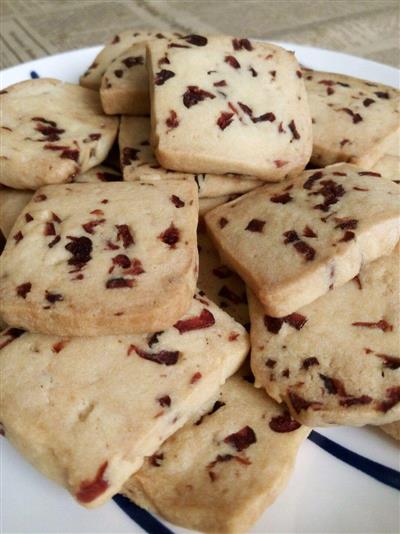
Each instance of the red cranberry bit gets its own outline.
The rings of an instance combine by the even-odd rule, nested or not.
[[[124,224],[120,225],[114,225],[117,229],[117,241],[118,241],[122,240],[123,246],[124,248],[128,248],[129,246],[134,244],[134,239],[131,233],[128,225]]]
[[[52,121],[40,121],[49,124],[47,127],[45,124],[40,124],[40,123],[36,125],[35,130],[41,133],[44,138],[39,141],[50,141],[48,142],[58,141],[60,138],[59,134],[65,133],[65,130],[56,127],[56,123]]]
[[[128,256],[121,254],[118,255],[112,258],[112,262],[114,266],[119,266],[125,269],[129,268],[131,265],[131,261]],[[110,268],[113,269],[113,268],[114,267]]]
[[[327,390],[329,394],[337,394],[340,396],[347,396],[343,383],[339,380],[322,374],[319,374],[320,377],[324,384],[325,389]]]
[[[313,195],[323,195],[324,199],[323,203],[314,206],[314,209],[319,209],[322,211],[326,212],[330,210],[330,206],[337,203],[341,197],[345,194],[345,190],[343,186],[339,184],[332,180],[324,180],[320,182],[321,186]]]
[[[139,65],[144,65],[144,57],[142,56],[130,56],[122,60],[122,63],[128,68]]]
[[[213,83],[213,86],[218,87],[222,87],[227,86],[227,84],[225,80],[223,80]]]
[[[353,280],[356,284],[357,285],[359,290],[362,290],[362,285],[359,275],[356,275],[353,279]]]
[[[234,273],[226,266],[224,264],[213,269],[212,271],[214,275],[221,279],[225,279],[231,277]]]
[[[129,165],[132,161],[134,161],[138,160],[138,154],[140,150],[130,147],[124,147],[122,151],[122,165],[125,166]]]
[[[394,386],[396,387],[391,387],[387,389],[386,390],[386,395],[388,398],[388,400],[383,401],[379,404],[379,408],[381,411],[386,412],[400,402],[400,387]]]
[[[23,235],[21,231],[18,231],[13,237],[17,245],[21,240],[22,240],[24,236]]]
[[[238,102],[239,107],[241,108],[243,112],[247,114],[248,116],[252,117],[253,113],[252,109],[248,106],[245,104],[241,102]]]
[[[274,163],[277,168],[280,168],[288,164],[288,161],[282,160],[274,160]]]
[[[168,118],[166,120],[166,124],[169,128],[173,129],[177,127],[178,127],[179,123],[178,116],[177,118],[177,114],[174,110],[170,110],[170,114]]]
[[[284,244],[289,244],[300,240],[300,239],[296,231],[292,230],[290,230],[283,233],[283,234],[285,237]]]
[[[390,99],[389,93],[387,92],[378,91],[374,93],[378,98],[385,99]]]
[[[232,41],[233,46],[234,50],[239,50],[244,49],[248,51],[254,50],[253,49],[253,47],[251,43],[247,38],[243,38],[239,39],[235,37]]]
[[[202,374],[199,372],[197,372],[191,377],[190,384],[194,384],[199,381],[202,377]]]
[[[30,213],[26,213],[25,216],[25,221],[28,223],[34,220],[34,219],[31,215]]]
[[[199,88],[198,86],[188,86],[186,91],[183,95],[183,102],[185,107],[189,108],[195,105],[199,102],[203,101],[207,98],[214,99],[215,95],[209,92]]]
[[[120,277],[116,278],[107,280],[106,284],[106,288],[109,289],[132,288],[135,284],[136,283],[134,279],[128,279]]]
[[[335,228],[339,228],[344,230],[351,229],[356,229],[358,225],[358,220],[356,219],[343,219],[335,218],[335,222],[337,222]]]
[[[306,410],[311,407],[315,410],[319,410],[322,406],[322,403],[315,401],[308,401],[303,398],[299,395],[293,392],[289,391],[288,395],[293,408],[296,412],[296,413],[300,413],[300,411],[305,410]]]
[[[248,231],[262,233],[265,223],[265,221],[257,219],[251,219],[245,229],[246,230]]]
[[[61,294],[53,293],[50,292],[46,290],[45,293],[45,297],[47,301],[53,304],[54,303],[59,302],[64,300],[64,298]]]
[[[223,130],[229,126],[233,121],[233,118],[234,114],[229,112],[221,112],[220,115],[217,120],[217,124],[221,130]]]
[[[194,330],[202,329],[210,327],[215,324],[215,319],[213,315],[210,311],[205,308],[204,307],[199,316],[192,317],[188,319],[181,320],[174,324],[174,328],[178,330],[180,334]]]
[[[89,481],[88,480],[81,482],[79,489],[76,495],[78,501],[85,503],[90,503],[106,491],[109,486],[109,484],[103,477],[109,463],[106,460],[99,468],[97,472],[96,476],[93,480]]]
[[[292,120],[288,125],[289,128],[292,134],[292,139],[298,140],[299,138],[300,140],[300,135],[298,131],[297,130],[294,120]]]
[[[100,219],[96,220],[90,221],[82,225],[83,229],[88,233],[90,234],[94,234],[95,232],[95,227],[105,222],[105,219]]]
[[[163,85],[167,80],[175,76],[175,73],[169,70],[163,69],[156,73],[154,83],[159,86]]]
[[[303,230],[303,236],[310,238],[314,238],[318,237],[316,233],[307,225]]]
[[[185,202],[180,199],[177,195],[172,195],[170,198],[171,202],[175,205],[176,208],[180,208],[185,206]]]
[[[166,244],[171,248],[175,248],[176,243],[179,241],[180,233],[179,229],[175,227],[175,226],[172,222],[170,226],[170,227],[166,229],[163,233],[161,233],[158,237],[162,242]]]
[[[347,242],[354,239],[355,237],[355,233],[351,231],[346,231],[343,237],[338,241],[341,242]]]
[[[162,453],[156,453],[149,457],[149,462],[152,466],[157,467],[159,467],[160,466],[162,461],[164,458],[164,454]]]
[[[58,235],[48,244],[48,248],[53,248],[61,239],[62,238]]]
[[[233,56],[232,55],[228,55],[227,57],[226,55],[224,61],[229,64],[232,68],[238,69],[240,68],[240,64],[237,59]]]
[[[302,76],[303,76],[301,71],[300,70],[296,70],[296,74],[298,78],[302,78]]]
[[[293,200],[293,199],[289,193],[285,193],[281,194],[275,195],[270,198],[270,201],[274,203],[286,204],[291,201]]]
[[[270,332],[274,334],[278,334],[281,328],[283,323],[283,319],[279,318],[275,318],[267,315],[264,315],[264,324],[269,332]]]
[[[323,177],[323,173],[320,171],[319,171],[308,177],[308,178],[304,184],[303,183],[303,188],[309,190],[311,190],[315,182],[319,180]]]
[[[39,194],[37,195],[33,198],[34,203],[35,202],[39,202],[43,201],[47,199],[47,196],[44,194]]]
[[[81,267],[86,263],[92,259],[91,255],[92,249],[92,241],[88,238],[83,236],[79,237],[67,236],[67,239],[69,239],[72,241],[66,245],[65,248],[67,250],[72,254],[72,258],[68,259],[68,265],[75,265]]]
[[[16,294],[24,299],[26,299],[27,294],[31,291],[32,284],[30,282],[26,282],[16,287]]]
[[[197,46],[206,46],[208,42],[207,38],[203,36],[195,34],[189,34],[191,35],[184,36],[183,39],[190,44]]]
[[[163,334],[163,331],[158,331],[160,332],[156,332],[150,336],[150,338],[148,341],[148,346],[151,348],[153,345],[158,343],[159,341],[159,339],[158,339],[161,334]]]
[[[257,71],[252,67],[250,65],[249,69],[250,73],[251,71],[252,77],[257,77],[258,75]]]
[[[375,100],[370,98],[367,98],[363,100],[363,104],[365,107],[369,107],[371,104],[375,103]]]
[[[302,369],[308,370],[311,367],[317,365],[319,365],[319,360],[315,357],[310,357],[303,360]]]
[[[46,224],[45,222],[44,234],[45,236],[49,236],[56,235],[55,227],[53,223],[51,222],[47,222]]]
[[[117,245],[113,243],[109,240],[107,240],[105,250],[118,250],[120,247]]]
[[[266,362],[265,364],[267,368],[273,369],[276,365],[277,361],[269,358]]]
[[[361,176],[370,176],[377,177],[381,177],[383,176],[379,173],[370,171],[361,171],[357,173]]]
[[[70,159],[74,161],[78,162],[79,158],[79,153],[81,152],[77,149],[66,149],[68,150],[63,150],[60,157],[63,159]]]
[[[21,336],[25,333],[25,330],[20,329],[11,327],[13,328],[11,328],[7,329],[3,334],[4,337],[8,337],[8,339],[3,340],[0,344],[0,350],[16,339]]]
[[[240,452],[246,449],[251,445],[257,441],[256,436],[252,428],[247,425],[237,432],[229,435],[223,441],[228,444],[234,448],[239,452]]]
[[[259,116],[260,117],[253,117],[252,120],[253,123],[263,122],[267,121],[272,122],[274,122],[276,118],[273,112],[268,112],[264,114]]]
[[[52,348],[52,352],[57,353],[59,353],[65,346],[67,342],[66,340],[62,340],[58,342],[54,344],[53,344]]]
[[[224,217],[221,217],[218,222],[220,228],[222,229],[227,225],[229,221]]]
[[[374,329],[378,329],[382,330],[382,332],[392,331],[394,327],[385,320],[383,319],[377,322],[356,322],[352,323],[353,326],[360,327],[364,327]]]
[[[169,395],[165,395],[165,396],[158,398],[157,400],[161,407],[170,407],[171,403],[171,399]]]
[[[168,366],[174,365],[177,363],[179,356],[179,351],[172,351],[162,350],[157,353],[153,353],[145,351],[131,344],[128,350],[128,357],[132,352],[136,352],[136,354],[142,358],[155,363]]]
[[[285,317],[284,316],[283,321],[286,323],[297,330],[301,330],[307,321],[307,318],[303,315],[299,313],[295,312]]]
[[[231,332],[228,337],[228,341],[232,342],[237,340],[239,337],[239,333],[235,332]]]
[[[380,353],[377,353],[376,356],[384,360],[384,367],[389,369],[394,370],[398,369],[400,366],[400,358],[393,356]]]
[[[366,395],[363,395],[359,397],[351,397],[344,399],[340,399],[339,403],[341,406],[350,407],[354,405],[364,405],[368,404],[372,402],[372,398]]]
[[[290,413],[286,411],[284,414],[278,416],[272,417],[269,423],[269,427],[275,432],[281,433],[285,433],[294,431],[301,427],[301,424],[299,423],[291,417]]]
[[[300,241],[295,242],[293,245],[297,252],[298,252],[303,255],[306,261],[310,261],[314,260],[315,256],[315,249],[306,243],[300,240]]]
[[[352,117],[352,120],[355,125],[363,120],[362,116],[358,113],[354,113],[351,109],[347,108],[341,108],[342,112],[343,111]]]
[[[119,35],[115,35],[111,43],[111,44],[115,44],[119,42],[120,42],[120,38]]]

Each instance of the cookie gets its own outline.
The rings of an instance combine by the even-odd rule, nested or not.
[[[371,171],[363,171],[349,164],[337,164],[324,169],[307,171],[282,185],[267,185],[209,212],[204,216],[207,226],[223,260],[240,275],[262,303],[269,316],[282,317],[296,311],[334,288],[339,287],[357,275],[362,266],[392,251],[399,238],[400,228],[399,198],[400,188],[389,180],[378,177]]]
[[[85,338],[67,338],[27,333],[15,328],[7,330],[0,339],[0,371],[3,383],[1,394],[1,420],[6,436],[29,461],[44,474],[67,488],[81,504],[91,507],[99,505],[119,491],[122,485],[142,464],[144,457],[154,454],[162,442],[177,430],[211,398],[230,375],[240,366],[249,348],[248,337],[243,327],[204,297],[192,298],[189,311],[170,329],[151,335],[108,336]]]
[[[213,245],[203,225],[199,225],[197,234],[197,238],[199,255],[199,268],[198,287],[205,292],[208,298],[214,302],[221,308],[232,316],[236,320],[243,325],[248,324],[249,320],[246,292],[244,284],[240,278],[228,267],[222,263],[217,251]]]
[[[216,207],[226,203],[238,197],[238,195],[226,195],[218,197],[210,198],[199,198],[199,217],[203,218],[206,213]]]
[[[355,278],[312,303],[280,319],[268,316],[252,293],[249,298],[251,325],[251,364],[258,386],[262,386],[274,400],[287,403],[294,417],[307,426],[325,426],[333,424],[360,426],[368,424],[379,425],[400,420],[400,349],[399,254],[399,246],[394,252],[365,266]]]
[[[400,441],[400,421],[395,421],[397,422],[390,423],[386,425],[380,426],[381,430],[395,439],[399,441]]]
[[[74,177],[101,163],[106,157],[117,134],[118,118],[104,116],[101,106],[99,96],[96,92],[79,86],[52,79],[43,78],[18,83],[7,88],[1,92],[1,106],[4,111],[1,119],[2,141],[0,149],[0,180],[1,184],[18,189],[36,189],[43,185],[72,181]]]
[[[126,183],[72,184],[44,187],[37,192],[18,218],[1,259],[0,297],[3,315],[8,324],[32,331],[49,334],[83,336],[152,332],[169,327],[187,311],[194,293],[197,276],[196,228],[197,224],[197,189],[194,182],[169,181],[154,183]]]
[[[400,157],[386,154],[381,158],[380,158],[370,170],[377,172],[382,176],[390,179],[396,183],[400,185]]]
[[[159,514],[173,523],[201,532],[238,533],[247,531],[268,506],[272,504],[285,487],[295,463],[297,452],[309,431],[291,418],[287,411],[272,401],[262,391],[257,390],[237,374],[226,382],[208,412],[198,419],[193,419],[165,442],[157,452],[146,460],[143,466],[124,486],[122,492],[140,506]]]
[[[386,154],[398,157],[400,157],[400,131],[398,131],[396,135],[391,138],[390,143],[386,148]]]
[[[87,71],[80,77],[80,85],[91,89],[100,90],[102,78],[108,67],[116,61],[118,57],[128,49],[135,44],[143,42],[150,38],[154,37],[155,33],[154,31],[130,29],[122,32],[112,37],[96,57],[94,61],[89,67]]]
[[[194,35],[168,42],[163,40],[149,42],[147,46],[152,122],[152,143],[157,159],[163,167],[184,172],[221,174],[236,173],[257,177],[265,181],[278,181],[302,171],[310,158],[312,146],[311,121],[305,89],[300,68],[293,54],[272,44],[222,36],[202,36]]]
[[[186,179],[189,175],[194,178],[198,186],[200,198],[207,198],[247,192],[260,186],[264,183],[249,176],[235,175],[191,174],[174,172],[162,168],[158,163],[149,142],[150,132],[150,119],[143,117],[134,117],[122,116],[119,137],[121,164],[125,180],[129,181],[137,179],[149,179],[156,180],[181,177]]]
[[[390,87],[339,74],[307,70],[303,72],[313,123],[313,147],[311,161],[314,165],[323,167],[339,161],[351,162],[365,168],[370,168],[382,156],[398,134],[400,126],[399,113],[400,91]]]
[[[33,196],[33,192],[28,190],[18,190],[4,187],[0,187],[0,203],[2,207],[0,211],[0,229],[6,238],[9,234],[12,227],[21,211],[28,203]],[[74,178],[74,182],[84,183],[87,182],[105,182],[122,181],[122,176],[116,171],[105,166],[99,165]]]

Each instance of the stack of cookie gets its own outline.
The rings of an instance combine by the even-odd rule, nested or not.
[[[397,146],[399,93],[393,89],[351,78],[301,69],[293,54],[279,47],[242,38],[126,31],[112,38],[76,86],[49,79],[22,82],[3,91],[0,228],[8,240],[1,258],[1,314],[7,326],[0,339],[2,382],[1,419],[5,435],[41,472],[63,485],[86,507],[98,506],[120,491],[141,505],[178,524],[203,531],[236,532],[246,531],[285,487],[299,448],[313,426],[383,424],[394,435],[400,419],[399,354],[399,203]],[[250,326],[251,372],[245,360],[250,348],[247,330]],[[119,157],[112,148],[118,136]]]

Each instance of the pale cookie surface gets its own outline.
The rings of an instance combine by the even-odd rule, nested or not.
[[[162,442],[183,425],[205,403],[217,393],[218,389],[240,366],[249,348],[248,336],[243,327],[209,301],[201,297],[201,301],[192,298],[190,310],[171,329],[153,334],[80,338],[67,338],[26,333],[15,328],[7,330],[0,339],[0,370],[4,385],[1,392],[1,420],[6,436],[36,468],[68,489],[82,505],[97,506],[119,491],[122,485],[142,464],[144,457],[154,454]]]
[[[224,195],[226,196],[221,196],[209,198],[199,198],[199,217],[203,218],[206,213],[216,207],[231,201],[235,199],[239,195]]]
[[[382,158],[379,159],[371,169],[371,170],[381,174],[382,177],[388,178],[395,182],[395,183],[400,184],[400,156],[394,156],[389,154],[385,154]]]
[[[399,441],[400,441],[400,421],[395,421],[397,422],[390,423],[381,427],[380,426],[381,430],[395,439]]]
[[[143,466],[124,486],[123,493],[140,505],[162,515],[168,520],[188,528],[204,532],[235,533],[247,531],[264,511],[284,489],[294,465],[298,449],[310,430],[295,422],[285,410],[244,380],[239,374],[227,380],[210,411],[197,420],[193,419],[164,443],[157,453],[147,459]]]
[[[251,341],[252,345],[251,364],[258,385],[265,387],[269,395],[279,402],[284,401],[289,405],[294,417],[308,426],[323,426],[333,424],[360,426],[367,424],[379,425],[400,419],[400,319],[399,284],[400,278],[399,247],[391,255],[383,257],[364,267],[357,277],[314,302],[279,320],[266,315],[258,301],[250,294],[249,303],[251,323]]]
[[[391,252],[399,239],[400,227],[399,198],[400,188],[389,180],[375,176],[372,171],[363,171],[349,164],[338,164],[319,170],[307,171],[283,185],[269,185],[247,194],[232,202],[216,208],[205,215],[206,224],[223,260],[237,272],[256,294],[269,315],[277,317],[286,316],[357,275],[362,265]]]
[[[158,160],[163,167],[187,172],[224,174],[229,172],[251,175],[266,181],[278,181],[303,170],[310,157],[312,148],[311,121],[304,84],[299,66],[293,54],[272,44],[233,38],[226,36],[193,36],[171,42],[161,41],[147,43],[152,111],[152,142]]]
[[[118,118],[104,116],[98,93],[86,88],[52,79],[43,78],[23,82],[10,86],[1,92],[1,106],[4,111],[1,118],[2,138],[0,149],[0,182],[4,185],[20,189],[36,189],[43,185],[72,181],[74,177],[102,162],[106,157],[117,134]]]
[[[215,248],[206,232],[204,225],[200,224],[197,231],[199,258],[199,269],[198,286],[209,298],[243,325],[247,324],[249,320],[246,291],[244,283],[230,268],[223,264]]]
[[[393,142],[398,133],[400,127],[399,104],[400,93],[396,89],[382,85],[339,74],[307,70],[303,72],[313,123],[313,149],[311,161],[318,166],[325,166],[336,162],[345,161],[354,163],[362,167],[369,168],[382,156]]]
[[[119,141],[121,160],[121,166],[123,170],[124,180],[129,181],[137,179],[149,179],[156,180],[182,177],[186,179],[189,175],[194,178],[198,186],[200,198],[210,198],[239,193],[247,192],[260,186],[263,182],[252,177],[239,175],[189,174],[172,171],[162,168],[157,161],[149,142],[150,134],[150,119],[143,117],[136,117],[122,116],[119,134]]]
[[[7,238],[18,216],[24,207],[28,204],[34,193],[29,190],[18,190],[5,187],[0,187],[0,229],[4,236]],[[116,171],[107,167],[99,165],[74,178],[74,182],[107,182],[122,181],[122,176]]]
[[[198,206],[196,185],[192,182],[170,181],[156,183],[113,183],[73,184],[44,187],[36,193],[16,222],[1,259],[0,297],[2,302],[2,312],[8,324],[25,328],[31,331],[62,335],[105,335],[156,331],[170,326],[186,312],[193,296],[197,277],[196,231]]]

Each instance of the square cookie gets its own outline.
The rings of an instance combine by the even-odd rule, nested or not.
[[[311,121],[306,94],[301,72],[294,54],[272,44],[223,36],[192,36],[192,39],[161,40],[148,43],[148,64],[150,80],[150,94],[152,106],[152,142],[157,159],[163,167],[184,172],[225,174],[236,173],[254,176],[266,181],[278,181],[302,171],[310,158],[312,145]]]
[[[194,177],[199,189],[199,198],[210,198],[227,195],[244,193],[261,186],[263,182],[252,177],[240,175],[188,174],[179,173],[162,168],[157,161],[149,142],[150,136],[150,118],[122,116],[119,134],[119,141],[121,160],[121,166],[124,176],[124,180],[129,181],[137,179],[149,179],[156,180],[182,177],[183,179],[189,176]]]
[[[154,454],[162,442],[175,432],[211,398],[217,394],[219,388],[241,365],[249,349],[248,336],[244,328],[204,297],[191,298],[190,310],[172,327],[152,335],[106,336],[86,338],[68,338],[27,333],[15,328],[5,331],[0,338],[0,371],[2,378],[0,418],[5,435],[28,460],[44,474],[67,488],[81,504],[90,507],[100,505],[119,491],[124,482],[141,467],[144,457]]]
[[[367,424],[380,425],[400,420],[400,305],[399,246],[394,252],[365,266],[354,279],[294,313],[280,319],[269,317],[251,292],[249,300],[252,345],[251,364],[258,386],[264,387],[269,395],[278,402],[286,402],[295,418],[309,426],[345,425],[362,426]]]
[[[307,70],[303,72],[313,123],[313,148],[311,161],[314,165],[322,167],[334,163],[342,161],[353,163],[365,168],[370,168],[383,155],[398,136],[400,127],[399,114],[400,92],[393,88],[344,75]]]
[[[42,78],[18,83],[3,90],[0,96],[3,111],[1,119],[2,141],[0,148],[0,184],[19,189],[36,189],[43,185],[73,181],[76,176],[101,163],[106,157],[117,135],[118,118],[104,116],[98,93],[80,86],[62,82],[58,80]]]
[[[194,293],[197,277],[196,229],[198,208],[197,189],[194,181],[169,181],[154,183],[109,183],[73,184],[45,187],[37,192],[18,219],[1,258],[0,296],[3,316],[8,324],[36,332],[52,334],[81,336],[153,332],[170,326],[187,311]]]
[[[159,514],[173,523],[201,532],[237,533],[246,532],[284,489],[294,466],[298,449],[310,431],[292,419],[287,411],[268,398],[263,391],[257,390],[239,375],[235,375],[226,382],[208,412],[201,417],[193,419],[166,441],[156,453],[146,460],[143,466],[124,486],[122,492],[140,506]]]
[[[374,172],[361,170],[349,164],[337,164],[324,169],[307,171],[284,184],[266,186],[208,212],[205,217],[207,226],[223,260],[237,272],[254,292],[269,315],[276,317],[286,316],[331,290],[344,284],[359,273],[361,266],[391,252],[399,239],[400,229],[400,188],[388,179],[377,177]]]

